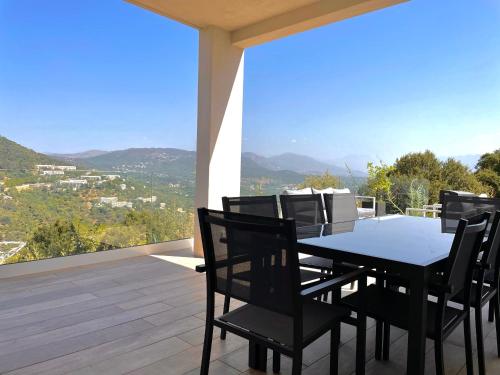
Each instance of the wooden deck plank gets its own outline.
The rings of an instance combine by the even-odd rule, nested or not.
[[[12,375],[114,374],[155,375],[193,375],[199,372],[204,332],[205,306],[205,276],[162,259],[145,256],[43,274],[6,279],[0,295],[0,373]],[[225,342],[219,339],[219,330],[215,328],[212,355],[211,374],[261,374],[247,367],[247,341],[230,334]],[[393,327],[391,337],[391,361],[374,361],[374,322],[369,320],[367,336],[367,375],[404,374],[406,365],[407,334]],[[325,335],[309,346],[304,352],[303,374],[308,375],[329,374],[329,336]],[[464,374],[463,332],[460,328],[446,340],[445,349],[446,374]],[[342,324],[340,359],[340,375],[352,375],[354,371],[355,349],[355,327]],[[487,308],[483,313],[487,365],[488,373],[500,372],[500,360],[496,354],[496,336],[494,324],[487,322]],[[433,342],[428,340],[425,373],[434,374]],[[282,358],[282,374],[290,374],[291,360]],[[221,310],[222,296],[216,298],[217,312]],[[233,308],[241,304],[234,300]],[[268,373],[273,373],[269,364]]]

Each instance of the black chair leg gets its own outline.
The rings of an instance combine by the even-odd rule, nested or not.
[[[490,300],[488,310],[489,310],[488,315],[488,321],[490,322],[494,322],[494,301],[492,300]]]
[[[377,319],[376,324],[376,332],[375,353],[375,358],[376,360],[380,360],[382,359],[382,355],[383,327],[383,323]]]
[[[330,375],[338,375],[339,355],[340,332],[340,322],[331,330],[330,351]]]
[[[443,345],[443,340],[441,336],[436,337],[434,344],[435,344],[434,352],[435,354],[435,361],[436,375],[444,375],[444,366]]]
[[[486,370],[485,369],[484,345],[483,337],[482,318],[482,310],[480,305],[479,307],[475,308],[475,323],[476,331],[477,347],[478,361],[479,375],[485,375]]]
[[[281,362],[281,357],[279,352],[277,351],[273,351],[273,373],[278,373],[280,372]]]
[[[358,320],[356,329],[357,333],[356,342],[356,375],[365,375],[366,347],[366,315],[361,314],[358,312],[357,320]]]
[[[390,332],[391,327],[389,323],[388,322],[384,322],[383,327],[384,332],[383,335],[383,346],[382,344],[383,352],[383,358],[384,362],[389,360],[390,352],[391,337]]]
[[[494,299],[494,303],[495,323],[496,330],[497,344],[497,355],[500,359],[500,299],[497,295]]]
[[[224,301],[223,310],[223,314],[225,314],[229,312],[230,304],[230,297],[226,295]],[[226,331],[225,329],[221,329],[220,339],[223,340],[227,339],[226,338]]]
[[[298,352],[294,354],[293,360],[292,371],[292,375],[299,375],[301,374],[302,366],[302,350],[298,350]]]
[[[464,337],[465,345],[466,359],[467,375],[473,375],[473,355],[472,346],[471,331],[470,314],[468,314],[465,319],[464,322]]]
[[[213,333],[213,324],[207,322],[206,325],[204,342],[202,356],[202,362],[201,366],[200,375],[208,375],[209,373],[210,358],[211,352]]]

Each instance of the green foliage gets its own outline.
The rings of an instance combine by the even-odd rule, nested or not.
[[[0,169],[17,170],[32,170],[36,164],[55,164],[58,162],[45,155],[36,152],[20,145],[4,137],[0,136]]]
[[[397,204],[395,196],[392,189],[393,183],[390,176],[394,171],[394,166],[389,166],[381,161],[379,166],[369,162],[367,166],[368,170],[368,176],[367,185],[369,193],[377,198],[377,201],[383,201],[387,200],[399,213],[404,213]]]
[[[314,175],[306,176],[303,183],[297,186],[301,188],[311,187],[317,189],[323,189],[331,187],[334,188],[339,188],[341,185],[341,180],[337,177],[329,173],[329,171],[325,171],[322,175]]]
[[[445,189],[470,191],[479,194],[483,193],[492,194],[494,189],[485,184],[467,167],[460,162],[452,158],[447,159],[445,162],[440,162],[432,151],[424,151],[426,152],[411,153],[404,155],[396,160],[391,177],[407,177],[411,179],[416,179],[428,181],[428,194],[430,202],[438,202],[439,196],[439,191]],[[494,154],[484,158],[483,154],[481,165],[491,165],[495,159]]]
[[[476,168],[479,170],[484,170],[488,169],[493,171],[498,175],[500,175],[500,149],[498,149],[491,153],[486,153],[481,156],[477,164]]]
[[[9,263],[17,262],[21,260],[25,261],[79,254],[98,251],[98,246],[91,236],[85,235],[82,233],[88,233],[88,229],[78,228],[79,224],[68,221],[57,220],[53,223],[39,225],[34,232],[24,249],[13,257],[8,259]]]
[[[409,202],[408,206],[413,207],[420,208],[428,203],[429,198],[428,187],[428,181],[424,180],[425,182],[420,181],[417,179],[412,179],[409,189],[408,194],[409,198]]]
[[[483,184],[491,188],[493,193],[496,197],[500,197],[500,149],[498,149],[493,152],[482,155],[478,162],[476,166],[477,169],[476,174],[477,179]]]
[[[491,193],[491,189],[483,185],[469,169],[469,168],[464,165],[460,162],[452,158],[448,158],[442,165],[442,178],[445,184],[446,189],[469,191],[477,194],[486,193]]]
[[[482,184],[491,188],[493,192],[493,193],[496,197],[500,197],[500,174],[496,173],[491,169],[484,169],[482,170],[478,170],[476,173],[476,177]]]
[[[437,201],[439,196],[439,191],[444,188],[442,177],[442,168],[441,163],[437,158],[434,153],[428,150],[424,152],[409,153],[397,159],[394,165],[394,175],[407,176],[414,178],[429,180],[429,196],[432,201]]]

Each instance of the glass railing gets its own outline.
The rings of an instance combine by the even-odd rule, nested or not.
[[[0,264],[13,263],[138,246],[193,237],[193,188],[170,180],[164,176],[126,171],[81,170],[54,166],[45,166],[32,170],[0,170]]]

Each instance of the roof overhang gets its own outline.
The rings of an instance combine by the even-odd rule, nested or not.
[[[131,3],[195,28],[201,29],[210,26],[217,27],[230,32],[233,44],[242,48],[249,47],[339,21],[401,3],[410,0],[264,0],[125,0]]]

